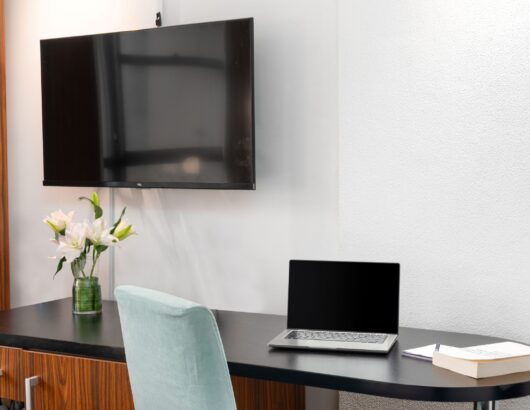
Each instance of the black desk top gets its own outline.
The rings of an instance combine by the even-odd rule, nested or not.
[[[375,395],[405,399],[435,401],[478,401],[499,400],[530,395],[530,372],[478,380],[459,375],[433,366],[428,362],[402,357],[401,352],[405,349],[436,343],[458,346],[465,346],[497,342],[495,338],[473,335],[406,328],[401,328],[399,339],[389,355],[362,354],[313,351],[272,350],[265,344],[285,328],[286,320],[284,316],[223,311],[217,311],[217,319],[231,374]],[[0,312],[0,345],[86,356],[103,359],[125,361],[124,350],[116,304],[112,302],[104,302],[103,313],[100,317],[79,317],[71,315],[71,298],[54,301]]]

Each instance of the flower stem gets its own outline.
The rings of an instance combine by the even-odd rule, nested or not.
[[[90,278],[94,277],[93,276],[96,264],[99,258],[99,254],[100,253],[96,254],[96,248],[94,245],[92,255],[92,266],[90,274]]]

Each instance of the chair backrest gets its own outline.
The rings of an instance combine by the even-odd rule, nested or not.
[[[175,410],[234,410],[236,407],[225,355],[215,319],[207,308],[193,302],[160,292],[133,286],[121,286],[116,288],[115,293],[118,305],[130,381],[136,410],[170,409]]]

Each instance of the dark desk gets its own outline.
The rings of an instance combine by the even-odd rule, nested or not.
[[[216,315],[231,375],[341,390],[394,398],[432,401],[479,402],[494,401],[530,395],[530,372],[479,380],[466,377],[433,366],[427,362],[401,357],[402,350],[434,343],[463,346],[491,343],[500,339],[474,335],[405,328],[401,328],[398,342],[389,355],[277,350],[269,349],[265,344],[285,327],[286,321],[284,316],[224,311],[217,311]],[[109,360],[125,361],[124,351],[116,305],[112,302],[105,302],[103,315],[95,318],[71,316],[71,298],[0,312],[0,345],[35,350],[77,355]]]

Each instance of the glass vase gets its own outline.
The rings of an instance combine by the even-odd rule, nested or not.
[[[97,277],[81,277],[75,279],[72,289],[73,303],[73,313],[80,315],[94,315],[102,312],[101,287]]]

